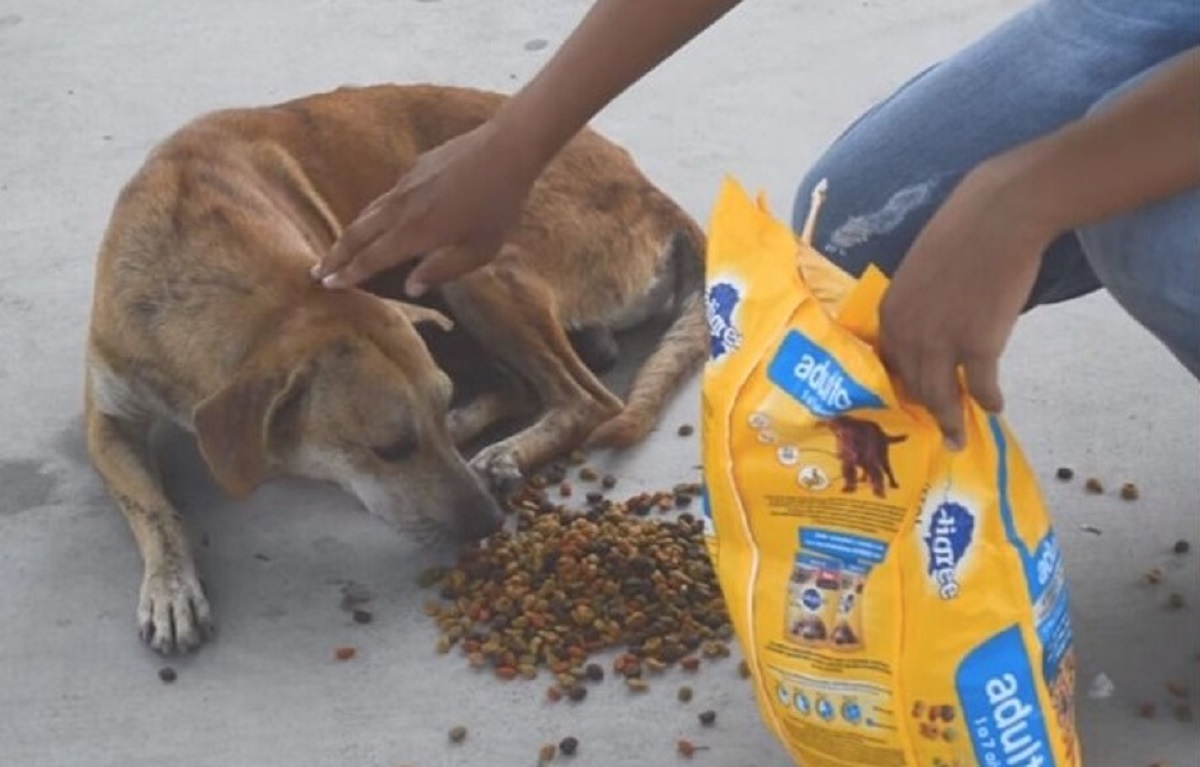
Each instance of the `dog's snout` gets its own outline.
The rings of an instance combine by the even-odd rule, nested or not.
[[[480,496],[476,495],[460,500],[455,506],[454,512],[455,530],[459,538],[465,541],[476,541],[487,537],[500,530],[504,523],[504,513],[498,502],[488,493]]]

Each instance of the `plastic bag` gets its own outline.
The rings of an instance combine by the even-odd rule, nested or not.
[[[764,720],[799,766],[808,767],[1002,767],[1064,767],[1081,763],[1074,723],[1074,664],[1067,595],[1059,549],[1032,471],[1004,422],[967,400],[967,448],[956,455],[945,451],[937,425],[924,409],[901,399],[876,352],[877,308],[888,280],[874,269],[855,282],[728,180],[722,190],[710,227],[706,290],[711,346],[702,384],[707,541],[738,637],[753,673],[757,702]]]

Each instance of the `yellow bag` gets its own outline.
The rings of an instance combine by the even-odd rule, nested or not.
[[[939,429],[925,410],[900,398],[875,349],[877,306],[888,281],[874,269],[855,283],[729,180],[723,188],[712,219],[707,262],[707,297],[712,349],[702,381],[707,540],[737,635],[752,669],[760,712],[798,765],[805,767],[1067,767],[1081,763],[1074,723],[1074,665],[1067,597],[1059,549],[1033,474],[1004,421],[967,401],[967,449],[955,455],[944,450]]]

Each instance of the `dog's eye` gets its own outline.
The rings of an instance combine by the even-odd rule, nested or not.
[[[417,451],[418,445],[416,441],[406,437],[388,445],[381,447],[373,447],[372,452],[381,460],[387,462],[397,462],[410,456]]]

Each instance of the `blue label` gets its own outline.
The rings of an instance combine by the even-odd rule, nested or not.
[[[741,337],[735,323],[734,314],[741,299],[740,290],[730,282],[718,281],[709,286],[706,295],[707,315],[710,337],[710,359],[718,359],[740,347]]]
[[[781,344],[767,371],[769,380],[782,389],[819,417],[829,418],[851,410],[869,408],[878,409],[884,407],[880,397],[856,382],[828,352],[797,331],[791,330]]]
[[[812,528],[800,528],[799,533],[799,543],[802,548],[839,559],[848,564],[869,565],[883,562],[887,553],[887,543],[876,539]]]
[[[1044,717],[1039,704],[1033,674],[1019,629],[1015,626],[998,634],[971,652],[961,663],[956,674],[956,685],[978,764],[988,767],[1053,767],[1055,762]]]

